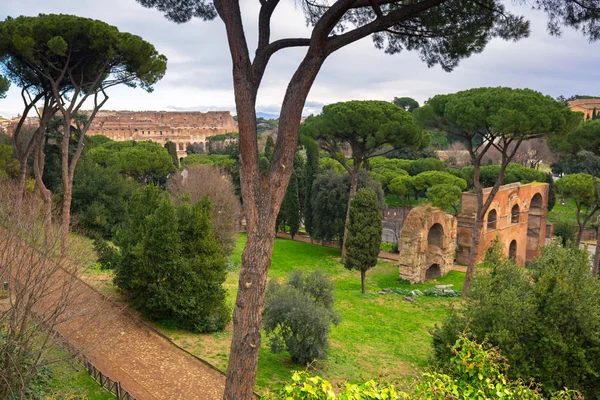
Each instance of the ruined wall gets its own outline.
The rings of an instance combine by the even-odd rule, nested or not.
[[[454,263],[454,258],[457,229],[456,218],[437,208],[427,206],[413,208],[404,221],[399,241],[399,268],[400,278],[405,279],[413,283],[421,282],[445,275],[449,272]]]
[[[484,218],[484,222],[477,253],[477,261],[481,260],[493,241],[497,236],[506,255],[512,258],[519,264],[523,266],[538,255],[539,249],[545,242],[548,192],[548,184],[535,182],[530,184],[515,183],[501,186],[490,206]],[[476,207],[476,195],[472,193],[462,193],[462,211],[458,218],[457,246],[456,257],[458,263],[467,265],[472,241],[472,231],[474,226]],[[492,188],[484,189],[484,200],[485,202]]]
[[[128,111],[101,111],[96,116],[89,130],[87,135],[102,135],[117,141],[135,140],[140,141],[152,141],[162,145],[169,141],[173,141],[176,145],[179,158],[186,157],[187,146],[192,143],[206,143],[206,139],[211,136],[238,131],[236,122],[228,111],[200,112],[184,112],[146,111],[142,112]]]

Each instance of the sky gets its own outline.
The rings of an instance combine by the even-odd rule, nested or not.
[[[581,94],[600,95],[600,84],[597,80],[600,63],[600,42],[590,43],[582,34],[567,28],[561,37],[552,37],[546,31],[544,13],[512,5],[509,1],[507,7],[516,13],[524,15],[531,21],[531,36],[518,42],[492,41],[481,54],[476,54],[461,62],[453,72],[445,72],[438,66],[429,69],[415,53],[406,51],[392,56],[375,49],[369,37],[340,50],[329,57],[320,72],[307,99],[304,114],[318,113],[323,105],[340,101],[359,100],[391,100],[395,97],[411,97],[422,103],[436,94],[451,93],[475,87],[490,86],[527,87],[551,96]],[[138,35],[152,44],[168,58],[167,72],[152,93],[125,87],[111,88],[105,110],[229,110],[235,114],[230,58],[223,23],[218,19],[208,22],[196,19],[184,24],[176,24],[165,19],[159,11],[142,7],[134,0],[17,0],[0,0],[0,17],[57,13],[72,14],[102,20],[124,31]],[[263,79],[257,102],[257,111],[277,115],[288,82],[306,50],[299,48],[280,51],[273,57]],[[272,18],[272,40],[285,37],[306,37],[311,32],[294,0],[283,0]],[[259,0],[241,0],[244,22],[252,54],[256,41],[256,24]],[[6,99],[0,100],[0,116],[15,117],[23,108],[19,90],[13,84]]]

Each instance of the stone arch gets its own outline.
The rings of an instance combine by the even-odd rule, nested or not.
[[[519,221],[520,208],[518,204],[514,204],[511,209],[511,223],[513,224],[517,224]]]
[[[497,212],[494,208],[488,212],[487,217],[487,230],[495,230],[497,226],[497,219],[498,217]]]
[[[436,223],[429,229],[427,243],[428,241],[428,247],[435,246],[441,249],[443,248],[444,229],[440,223]]]
[[[510,243],[509,248],[509,257],[512,261],[516,261],[517,255],[517,242],[516,240],[512,240]]]
[[[438,263],[433,263],[426,271],[425,279],[428,280],[437,278],[441,276],[441,269]]]
[[[533,209],[539,210],[541,213],[541,211],[543,207],[543,199],[541,194],[540,193],[536,193],[532,198],[530,204],[530,211]]]

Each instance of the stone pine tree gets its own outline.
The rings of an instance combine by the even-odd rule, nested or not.
[[[395,97],[392,103],[398,106],[411,113],[420,106],[418,102],[412,98],[408,97],[400,97],[402,98]]]
[[[469,290],[475,270],[478,249],[485,216],[496,194],[503,183],[506,170],[523,141],[548,135],[559,135],[566,134],[578,126],[580,119],[578,114],[571,112],[567,106],[550,97],[529,89],[499,88],[478,88],[447,95],[438,95],[429,100],[426,106],[419,108],[415,113],[419,119],[461,139],[468,151],[473,169],[473,185],[477,200],[477,208],[471,240],[468,266],[463,289],[463,295]],[[481,161],[492,147],[501,155],[498,177],[494,181],[487,197],[484,201],[484,187],[481,181]]]
[[[600,199],[597,194],[593,176],[589,174],[581,173],[577,173],[564,176],[555,183],[558,190],[562,195],[573,199],[576,205],[576,219],[578,226],[578,232],[574,246],[578,247],[582,239],[585,228],[600,209]]]
[[[132,34],[121,32],[115,27],[101,21],[69,15],[41,14],[35,17],[8,18],[0,24],[0,57],[8,70],[27,70],[29,75],[34,75],[44,89],[44,96],[52,98],[51,105],[62,116],[61,159],[63,195],[62,213],[62,251],[67,252],[71,214],[72,186],[75,167],[83,151],[86,134],[98,112],[108,99],[106,89],[121,84],[133,87],[139,86],[151,92],[153,85],[164,76],[166,68],[166,57],[158,53],[153,45]],[[41,140],[45,131],[35,136],[39,139],[34,160],[34,170],[38,187],[46,200],[50,196],[40,174],[43,158]],[[92,108],[85,122],[80,124],[76,116],[85,105]],[[70,152],[70,141],[77,135],[75,152]]]
[[[350,205],[350,217],[347,227],[348,234],[347,239],[347,255],[345,261],[345,267],[350,270],[356,270],[360,271],[361,279],[361,290],[364,295],[365,291],[365,280],[366,272],[377,264],[382,237],[382,217],[381,213],[375,192],[369,188],[359,189]]]
[[[256,48],[251,49],[245,28],[253,24],[251,19],[243,20],[241,2],[237,0],[136,0],[143,5],[156,8],[165,13],[167,18],[178,23],[186,22],[195,17],[209,21],[219,16],[224,24],[232,61],[233,86],[240,133],[241,185],[247,223],[248,240],[243,255],[234,320],[234,325],[224,398],[229,400],[250,398],[253,394],[261,337],[261,312],[275,234],[276,218],[292,172],[291,168],[298,141],[298,132],[306,99],[323,64],[330,55],[347,46],[370,36],[378,49],[394,54],[406,49],[418,52],[421,59],[429,66],[440,65],[448,72],[456,67],[460,60],[481,52],[492,38],[516,41],[529,35],[529,22],[507,10],[502,0],[490,0],[485,3],[477,0],[419,0],[408,2],[401,0],[343,0],[319,1],[299,0],[297,9],[303,12],[311,29],[306,36],[281,36],[274,40],[271,34],[271,20],[281,0],[265,0],[253,3],[258,9],[252,30],[257,32]],[[256,99],[266,70],[273,55],[293,47],[304,49],[303,57],[291,77],[282,100],[275,151],[267,173],[261,172],[257,138]],[[549,14],[549,31],[555,35],[560,34],[562,25],[571,26],[581,30],[592,40],[598,39],[598,0],[583,3],[578,0],[532,0],[530,6]]]
[[[425,147],[428,143],[428,136],[423,132],[410,113],[395,105],[384,101],[349,101],[325,106],[321,114],[316,116],[309,116],[302,125],[301,130],[302,135],[310,137],[318,143],[320,147],[341,164],[351,177],[351,182],[348,203],[348,213],[346,217],[346,225],[349,221],[349,205],[357,192],[359,171],[363,165],[370,158],[403,148],[418,150]],[[346,228],[342,248],[342,258],[346,257],[346,246],[347,230]],[[346,159],[343,150],[350,150],[351,154],[350,160]]]

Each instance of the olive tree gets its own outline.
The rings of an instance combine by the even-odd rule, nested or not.
[[[229,399],[251,398],[256,374],[261,335],[261,312],[275,234],[276,218],[291,174],[303,107],[309,92],[323,64],[329,56],[348,45],[371,36],[377,48],[393,55],[405,49],[417,51],[427,66],[439,65],[448,71],[456,67],[460,60],[482,51],[491,39],[519,40],[529,35],[529,23],[522,17],[507,11],[500,0],[420,0],[409,2],[401,0],[300,0],[296,2],[313,31],[305,37],[284,37],[273,40],[271,36],[271,20],[281,0],[261,0],[256,19],[258,38],[255,51],[251,51],[245,29],[249,22],[242,23],[242,12],[239,0],[136,0],[143,5],[159,9],[171,20],[182,23],[195,17],[209,21],[219,16],[224,24],[232,60],[233,85],[240,133],[241,185],[247,223],[248,239],[243,255],[234,319],[234,328],[224,398]],[[266,174],[261,173],[257,137],[256,101],[264,74],[271,58],[276,53],[293,47],[306,49],[305,55],[292,75],[283,98],[273,159]],[[562,25],[576,27],[593,40],[600,38],[597,27],[600,20],[598,0],[582,3],[578,0],[532,0],[530,6],[544,11],[549,17],[549,29],[552,34],[559,34]]]

